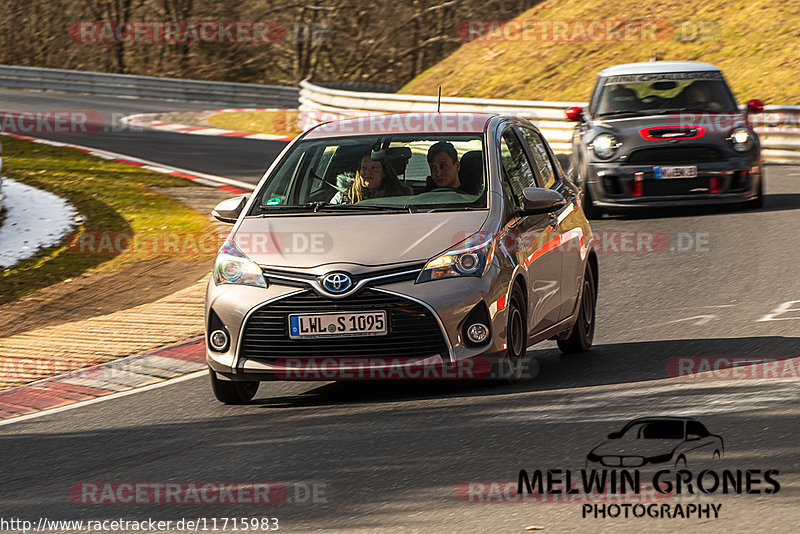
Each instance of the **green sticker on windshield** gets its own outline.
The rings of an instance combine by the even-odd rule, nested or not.
[[[279,197],[271,197],[266,203],[266,205],[276,205],[281,203],[281,198]]]

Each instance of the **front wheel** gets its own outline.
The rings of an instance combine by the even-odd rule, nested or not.
[[[582,205],[584,213],[587,219],[592,220],[601,219],[603,214],[601,209],[594,205],[588,185],[584,183],[582,193]]]
[[[227,404],[242,404],[250,402],[254,397],[260,385],[260,381],[228,381],[219,379],[214,371],[209,368],[210,379],[213,392],[218,401]]]
[[[560,350],[565,353],[575,353],[588,351],[592,344],[595,328],[596,294],[596,284],[591,267],[587,265],[584,278],[581,299],[578,310],[578,316],[576,322],[567,338],[558,340],[557,343]]]
[[[763,173],[759,178],[759,182],[757,191],[757,195],[755,199],[749,202],[749,208],[754,209],[758,209],[764,207],[763,177]]]
[[[519,381],[522,376],[524,367],[527,347],[527,321],[524,295],[519,286],[515,286],[512,292],[508,308],[508,316],[506,334],[506,350],[502,360],[495,365],[492,374],[495,379],[505,384],[513,384]]]

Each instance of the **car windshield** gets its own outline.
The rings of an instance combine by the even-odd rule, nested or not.
[[[484,146],[481,134],[419,134],[382,136],[344,137],[301,141],[282,160],[280,166],[257,194],[258,201],[248,215],[259,216],[298,213],[348,214],[370,212],[418,212],[451,210],[482,209],[486,207],[486,179],[484,169]]]
[[[737,110],[734,99],[720,72],[708,72],[652,74],[611,76],[606,79],[594,109],[598,117],[617,118],[642,115],[662,114],[686,111],[703,112],[733,112]]]
[[[670,440],[679,439],[683,439],[684,435],[684,421],[654,421],[652,422],[642,423],[633,425],[625,431],[625,435],[639,439],[666,439]]]

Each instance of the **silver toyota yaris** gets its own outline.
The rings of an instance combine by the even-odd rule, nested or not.
[[[300,135],[279,155],[251,195],[227,200],[215,207],[214,216],[235,225],[216,258],[205,305],[207,358],[214,393],[222,403],[248,403],[264,380],[342,380],[480,378],[516,382],[523,374],[527,346],[554,338],[563,352],[588,351],[593,339],[598,275],[593,235],[580,206],[577,187],[568,180],[540,132],[525,119],[484,114],[429,113],[366,117],[322,124]]]

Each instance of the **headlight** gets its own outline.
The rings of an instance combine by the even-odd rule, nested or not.
[[[592,143],[592,147],[595,154],[602,159],[610,159],[616,151],[621,145],[615,136],[607,133],[604,133],[597,136]]]
[[[237,248],[234,243],[230,241],[226,241],[220,249],[216,257],[213,272],[213,279],[216,284],[236,284],[247,285],[266,288],[267,284],[264,278],[260,267]]]
[[[468,276],[482,277],[486,272],[493,257],[494,247],[493,234],[485,232],[477,232],[445,253],[429,261],[425,266],[417,279],[417,283],[451,277]]]
[[[738,152],[747,152],[753,148],[753,138],[749,131],[745,128],[738,128],[733,130],[729,138],[733,145],[733,148]]]
[[[672,458],[672,453],[667,453],[669,454],[665,454],[646,458],[646,461],[650,463],[662,463],[670,461]]]

